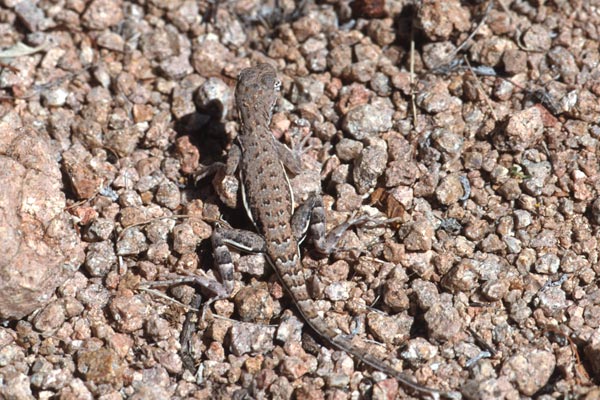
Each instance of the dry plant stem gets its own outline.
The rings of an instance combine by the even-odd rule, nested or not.
[[[491,10],[492,10],[494,4],[494,0],[490,0],[484,14],[482,18],[478,24],[475,28],[463,42],[453,51],[447,56],[445,61],[439,65],[432,68],[434,70],[442,66],[447,64],[454,59],[454,58],[462,49],[466,47],[468,42],[473,38],[483,25],[487,19]]]
[[[473,71],[469,62],[466,56],[465,55],[464,59],[467,64],[469,69],[475,78],[476,83],[477,87],[490,111],[494,120],[497,121],[498,119],[496,114],[490,102],[488,97],[485,92],[484,92],[481,84],[477,76]]]
[[[161,220],[170,219],[199,219],[205,221],[216,223],[223,223],[223,221],[216,221],[208,219],[193,215],[181,214],[179,215],[175,215],[159,217],[133,224],[126,227],[122,230],[117,239],[117,241],[121,239],[127,230],[137,227],[146,225],[153,222]]]
[[[415,77],[414,69],[415,61],[415,53],[414,30],[414,24],[411,24],[410,41],[410,76],[411,98],[411,103],[413,118],[413,127],[416,128],[417,124],[417,114],[416,99],[414,87]]]

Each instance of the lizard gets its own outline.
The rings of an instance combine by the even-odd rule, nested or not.
[[[225,168],[227,174],[239,173],[243,204],[257,233],[237,229],[216,227],[211,238],[215,262],[222,280],[222,284],[205,277],[196,276],[185,278],[187,282],[195,282],[215,293],[217,298],[227,298],[233,289],[233,265],[229,245],[244,251],[264,253],[275,271],[280,281],[290,295],[301,316],[314,332],[337,348],[346,352],[362,362],[396,379],[405,387],[422,396],[457,398],[461,395],[457,393],[443,393],[416,383],[411,378],[352,342],[351,338],[330,327],[320,315],[316,303],[310,296],[305,279],[299,246],[309,228],[316,248],[321,253],[330,253],[342,233],[351,226],[361,223],[361,219],[346,222],[325,237],[325,212],[320,194],[312,194],[306,202],[294,211],[294,197],[283,160],[285,151],[289,149],[273,137],[270,128],[271,119],[281,86],[275,68],[269,64],[265,63],[240,71],[235,91],[235,96],[240,125],[237,142],[230,148]]]

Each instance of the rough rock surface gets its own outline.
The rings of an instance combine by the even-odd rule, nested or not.
[[[0,245],[0,398],[80,399],[411,398],[410,390],[312,335],[263,256],[233,252],[235,282],[231,295],[208,304],[213,293],[188,284],[163,285],[155,282],[192,275],[205,282],[220,279],[212,264],[210,238],[216,222],[252,230],[239,197],[239,178],[218,168],[240,129],[233,93],[240,70],[264,61],[276,66],[282,84],[271,126],[275,139],[302,152],[303,170],[289,180],[299,204],[313,191],[323,192],[329,230],[353,217],[394,218],[387,224],[368,223],[345,232],[331,257],[318,257],[309,238],[300,246],[309,288],[327,322],[422,384],[444,391],[458,391],[467,399],[597,398],[600,379],[600,126],[600,16],[593,1],[528,1],[266,0],[146,0],[2,0],[0,10]]]
[[[56,160],[56,150],[52,148],[49,139],[28,127],[16,128],[9,113],[0,123],[0,214],[0,251],[3,255],[0,264],[0,318],[20,319],[47,303],[55,291],[80,265],[83,257],[83,250],[79,236],[74,227],[73,220],[65,210],[66,203],[59,166]]]

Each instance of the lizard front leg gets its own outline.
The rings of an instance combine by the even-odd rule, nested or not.
[[[302,163],[302,156],[312,147],[306,146],[306,142],[311,135],[306,135],[301,141],[298,146],[294,146],[290,148],[284,144],[276,140],[274,142],[277,153],[279,158],[286,169],[296,175],[300,174],[303,168]]]

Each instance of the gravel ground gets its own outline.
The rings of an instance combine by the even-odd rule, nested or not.
[[[0,263],[0,395],[1,399],[289,399],[388,399],[409,397],[397,382],[327,345],[305,328],[286,293],[261,255],[235,254],[237,284],[231,297],[213,303],[199,316],[186,305],[198,303],[197,288],[187,285],[149,287],[149,283],[186,275],[214,278],[209,236],[219,217],[237,228],[251,228],[238,199],[238,179],[218,172],[194,183],[193,171],[222,160],[239,127],[232,92],[238,71],[263,61],[277,66],[283,89],[272,123],[273,135],[290,146],[309,136],[303,172],[290,180],[298,200],[322,189],[330,228],[357,214],[396,221],[384,226],[361,226],[346,233],[331,258],[317,258],[306,245],[303,257],[311,290],[329,321],[371,347],[374,353],[393,357],[395,365],[424,385],[446,391],[460,391],[467,399],[600,399],[600,275],[599,254],[600,12],[594,1],[502,1],[491,2],[362,0],[292,1],[90,0],[0,0],[0,248],[6,255]],[[180,337],[187,314],[189,339],[182,350]]]

